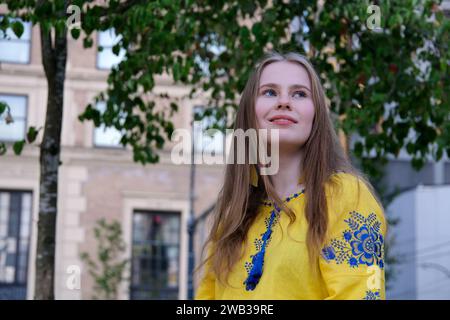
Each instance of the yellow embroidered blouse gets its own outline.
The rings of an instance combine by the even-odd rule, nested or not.
[[[220,300],[225,299],[345,299],[385,299],[384,252],[384,245],[386,230],[386,224],[383,211],[365,184],[349,173],[337,173],[331,177],[338,182],[339,188],[332,188],[329,183],[325,188],[329,215],[328,234],[326,243],[317,262],[318,272],[313,272],[309,262],[306,241],[307,224],[304,214],[304,189],[285,198],[285,203],[296,213],[296,220],[289,228],[289,237],[287,234],[288,216],[282,212],[273,220],[271,237],[266,241],[262,276],[253,291],[244,284],[252,267],[252,258],[264,245],[263,236],[267,229],[270,217],[274,209],[272,204],[266,201],[260,207],[258,216],[248,231],[247,246],[243,258],[235,264],[228,277],[230,285],[224,286],[218,281],[210,268],[210,263],[205,264],[205,272],[196,291],[195,300],[212,299]]]

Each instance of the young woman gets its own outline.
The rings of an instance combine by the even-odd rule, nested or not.
[[[272,175],[261,175],[261,167],[250,164],[227,164],[223,188],[219,195],[211,230],[203,249],[207,248],[208,255],[196,271],[205,265],[205,272],[197,289],[195,299],[385,299],[384,270],[384,244],[386,225],[382,206],[366,177],[351,165],[344,152],[335,133],[320,80],[310,62],[302,55],[295,53],[282,54],[273,52],[262,59],[250,77],[243,92],[235,122],[235,129],[256,129],[279,130],[279,171]]]

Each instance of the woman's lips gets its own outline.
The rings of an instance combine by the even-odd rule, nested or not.
[[[292,121],[287,119],[283,119],[279,118],[281,119],[276,119],[272,121],[271,122],[271,123],[279,125],[288,125],[296,123]]]
[[[281,126],[289,125],[297,123],[297,120],[289,115],[285,114],[279,114],[275,115],[270,118],[269,117],[269,122],[273,123],[277,125],[283,125]]]

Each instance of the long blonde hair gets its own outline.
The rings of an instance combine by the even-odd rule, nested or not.
[[[332,174],[341,171],[355,175],[367,185],[379,203],[375,192],[365,176],[353,166],[346,156],[335,131],[326,102],[325,94],[319,78],[311,63],[303,55],[293,52],[282,54],[274,51],[265,55],[259,62],[251,74],[243,91],[237,112],[234,129],[246,130],[257,127],[256,122],[255,105],[261,74],[265,67],[274,62],[285,61],[297,63],[307,71],[311,84],[311,92],[315,110],[315,114],[310,135],[303,146],[302,177],[299,177],[305,186],[305,216],[308,223],[308,230],[306,240],[310,262],[314,264],[320,254],[326,235],[328,224],[328,210],[324,187],[326,183],[332,183],[330,178]],[[269,176],[265,175],[258,175],[259,182],[258,187],[251,186],[251,163],[239,164],[233,163],[226,165],[224,183],[218,197],[214,212],[211,230],[202,250],[202,256],[207,245],[214,245],[209,256],[196,268],[195,272],[199,270],[204,264],[210,261],[211,270],[217,277],[221,283],[228,282],[228,274],[236,262],[241,259],[246,242],[246,235],[257,214],[262,199],[269,198],[290,217],[289,227],[296,220],[295,213],[285,205],[276,192]]]

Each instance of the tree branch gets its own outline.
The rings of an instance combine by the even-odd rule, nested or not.
[[[40,31],[41,49],[42,61],[46,75],[48,79],[53,79],[55,72],[55,56],[53,47],[51,34],[51,30],[43,30],[46,29],[42,25],[39,25]],[[45,0],[39,0],[37,4],[37,8],[43,5]]]

